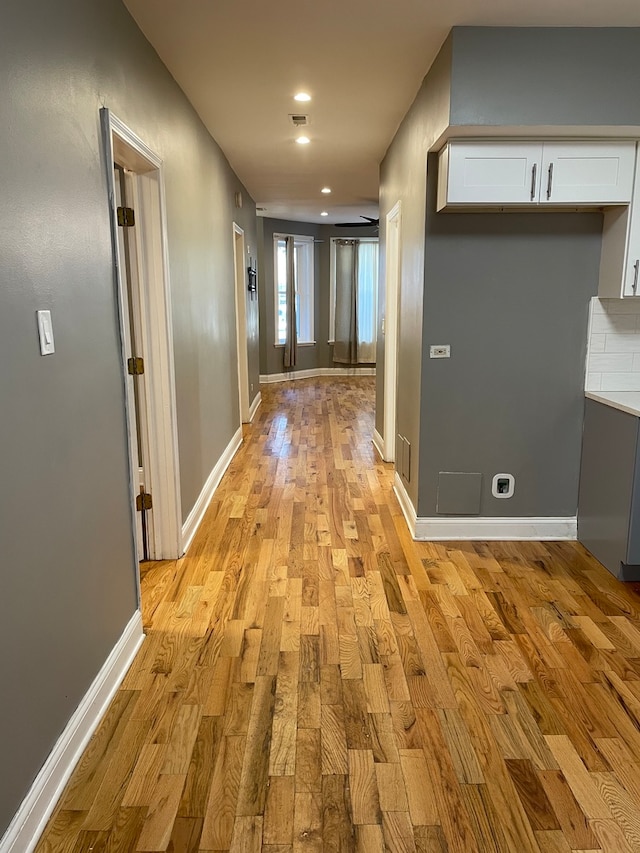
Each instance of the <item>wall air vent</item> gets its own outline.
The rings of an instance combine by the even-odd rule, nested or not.
[[[302,114],[290,114],[289,118],[294,126],[298,127],[305,126],[309,124],[309,119],[308,115]]]

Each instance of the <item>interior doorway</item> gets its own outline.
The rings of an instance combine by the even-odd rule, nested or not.
[[[246,423],[250,422],[250,405],[247,340],[246,301],[246,291],[247,293],[244,230],[233,222],[235,288],[236,322],[237,355],[240,415],[241,422]]]
[[[138,561],[147,561],[150,556],[149,543],[154,531],[153,514],[149,476],[150,465],[149,454],[147,394],[145,386],[144,360],[142,356],[144,331],[142,310],[143,284],[140,280],[135,220],[132,214],[130,223],[125,222],[126,216],[122,211],[134,211],[138,206],[135,201],[135,176],[116,160],[114,164],[114,182],[116,213],[118,220],[118,264],[123,303],[122,320],[122,343],[124,350],[124,362],[127,368],[126,378],[127,394],[129,451],[132,464],[134,499],[136,506],[136,540]]]
[[[182,542],[175,391],[162,160],[106,108],[101,113],[111,218],[116,287],[118,301],[125,403],[129,443],[132,524],[139,559],[174,559],[182,555]]]
[[[385,321],[384,330],[385,336],[384,351],[385,355],[384,370],[384,426],[383,447],[384,461],[395,462],[396,436],[397,359],[401,270],[401,204],[399,200],[386,217],[385,312]]]

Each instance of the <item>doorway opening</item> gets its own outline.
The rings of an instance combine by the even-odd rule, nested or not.
[[[245,260],[245,249],[244,230],[233,222],[234,254],[235,293],[237,355],[240,417],[242,423],[250,423],[250,397],[248,363],[246,305]]]
[[[118,302],[126,416],[128,432],[132,514],[136,551],[139,560],[176,559],[182,555],[182,540],[173,352],[162,160],[106,108],[101,113],[111,219],[116,289]]]
[[[398,342],[399,309],[401,266],[401,204],[399,200],[386,217],[386,263],[385,268],[386,296],[385,300],[384,385],[384,420],[383,457],[385,461],[391,462],[395,461],[396,439],[397,358]]]

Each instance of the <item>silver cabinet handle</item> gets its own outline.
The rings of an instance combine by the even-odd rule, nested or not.
[[[537,172],[537,165],[535,162],[532,167],[531,181],[530,198],[533,201],[535,198],[536,176]]]
[[[634,266],[634,278],[632,286],[632,291],[634,295],[636,294],[640,264],[640,259],[636,259]]]
[[[551,196],[552,187],[553,171],[553,163],[550,163],[548,171],[547,196],[547,200],[549,200]]]

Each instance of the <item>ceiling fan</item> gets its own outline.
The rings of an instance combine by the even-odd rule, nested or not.
[[[352,222],[334,223],[338,227],[379,227],[379,218],[372,218],[364,215],[360,215],[361,220],[362,219],[367,221],[363,222]]]

